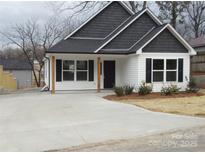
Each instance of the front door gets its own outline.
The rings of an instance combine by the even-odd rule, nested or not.
[[[104,61],[104,88],[113,88],[115,85],[115,61]]]

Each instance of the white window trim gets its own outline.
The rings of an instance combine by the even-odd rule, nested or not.
[[[170,58],[166,59],[166,61],[165,65],[167,64],[167,60],[176,60],[176,69],[170,69],[172,70],[168,69],[167,70],[167,65],[165,68],[165,76],[166,77],[167,71],[170,72],[176,72],[176,81],[167,81],[167,79],[165,78],[166,80],[166,82],[171,83],[175,82],[178,83],[178,59],[173,58]]]
[[[151,65],[152,70],[151,79],[152,83],[164,83],[165,79],[164,81],[164,76],[165,72],[164,74],[164,69],[160,70],[154,70],[153,67],[153,61],[156,60],[163,60],[164,63],[165,63],[165,59],[160,58],[159,58],[152,59],[152,63],[151,61],[152,67]],[[156,72],[163,72],[163,81],[153,81],[153,73]],[[164,64],[164,68],[165,68],[165,64]]]
[[[89,61],[87,60],[76,60],[76,82],[85,82],[89,81],[89,75],[88,77],[89,73]],[[86,61],[87,63],[87,70],[78,70],[77,67],[77,62],[80,61]],[[87,72],[87,80],[77,80],[77,72]]]
[[[62,58],[62,74],[61,79],[62,77],[62,82],[74,82],[75,80],[75,60],[69,60],[71,59],[67,60],[63,60]],[[63,64],[64,61],[74,61],[74,70],[70,70],[64,69]],[[64,72],[74,72],[74,80],[64,80],[63,76]]]
[[[61,72],[62,74],[61,78],[61,82],[90,82],[89,79],[89,60],[85,59],[86,60],[80,59],[75,59],[77,60],[69,59],[62,59],[62,68]],[[74,61],[74,70],[67,70],[65,69],[64,71],[63,64],[64,61]],[[77,70],[77,61],[87,61],[87,70]],[[74,72],[74,80],[64,80],[63,77],[63,73],[65,72]],[[77,72],[87,72],[87,80],[77,80]]]
[[[154,83],[178,83],[178,59],[176,58],[165,58],[167,59],[159,58],[154,58],[153,60],[152,58],[151,65],[152,72],[151,77],[151,82]],[[164,68],[161,70],[154,70],[153,67],[153,61],[155,60],[163,60],[164,62]],[[171,72],[171,71],[175,72],[176,70],[176,81],[167,81],[166,77],[167,71]],[[156,72],[163,72],[163,81],[153,81],[153,73]],[[174,70],[167,69],[167,65],[165,64],[167,64],[167,60],[176,60],[176,69]]]

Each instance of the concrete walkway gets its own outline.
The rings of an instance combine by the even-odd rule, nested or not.
[[[46,93],[35,92],[35,93],[5,95],[0,95],[0,151],[42,151],[56,149],[62,149],[67,147],[93,143],[119,139],[127,139],[175,129],[197,126],[205,124],[205,119],[201,118],[198,118],[151,112],[134,106],[105,100],[100,97],[105,93],[98,94],[89,92],[66,94],[67,93],[53,95]]]

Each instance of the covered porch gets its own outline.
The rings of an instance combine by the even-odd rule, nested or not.
[[[52,54],[47,56],[50,60],[46,62],[45,68],[50,68],[50,70],[47,69],[45,75],[45,81],[52,93],[55,93],[55,91],[72,90],[97,90],[99,93],[101,89],[110,89],[116,86],[120,86],[128,83],[128,75],[126,75],[128,70],[127,63],[129,56],[123,55],[101,55],[93,54],[89,55],[85,54]],[[136,85],[137,83],[137,76],[136,78]],[[48,82],[50,78],[50,83]]]

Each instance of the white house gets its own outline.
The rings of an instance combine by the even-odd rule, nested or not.
[[[106,6],[88,20],[63,40],[58,43],[49,49],[46,53],[47,58],[45,68],[46,72],[45,79],[46,84],[53,93],[56,90],[82,90],[95,89],[97,90],[110,88],[127,84],[137,86],[143,81],[153,84],[153,91],[160,91],[163,85],[173,83],[184,89],[187,84],[186,77],[189,78],[190,72],[190,55],[194,55],[196,54],[193,48],[168,24],[162,24],[149,9],[145,9],[135,14],[122,2],[109,2]]]

